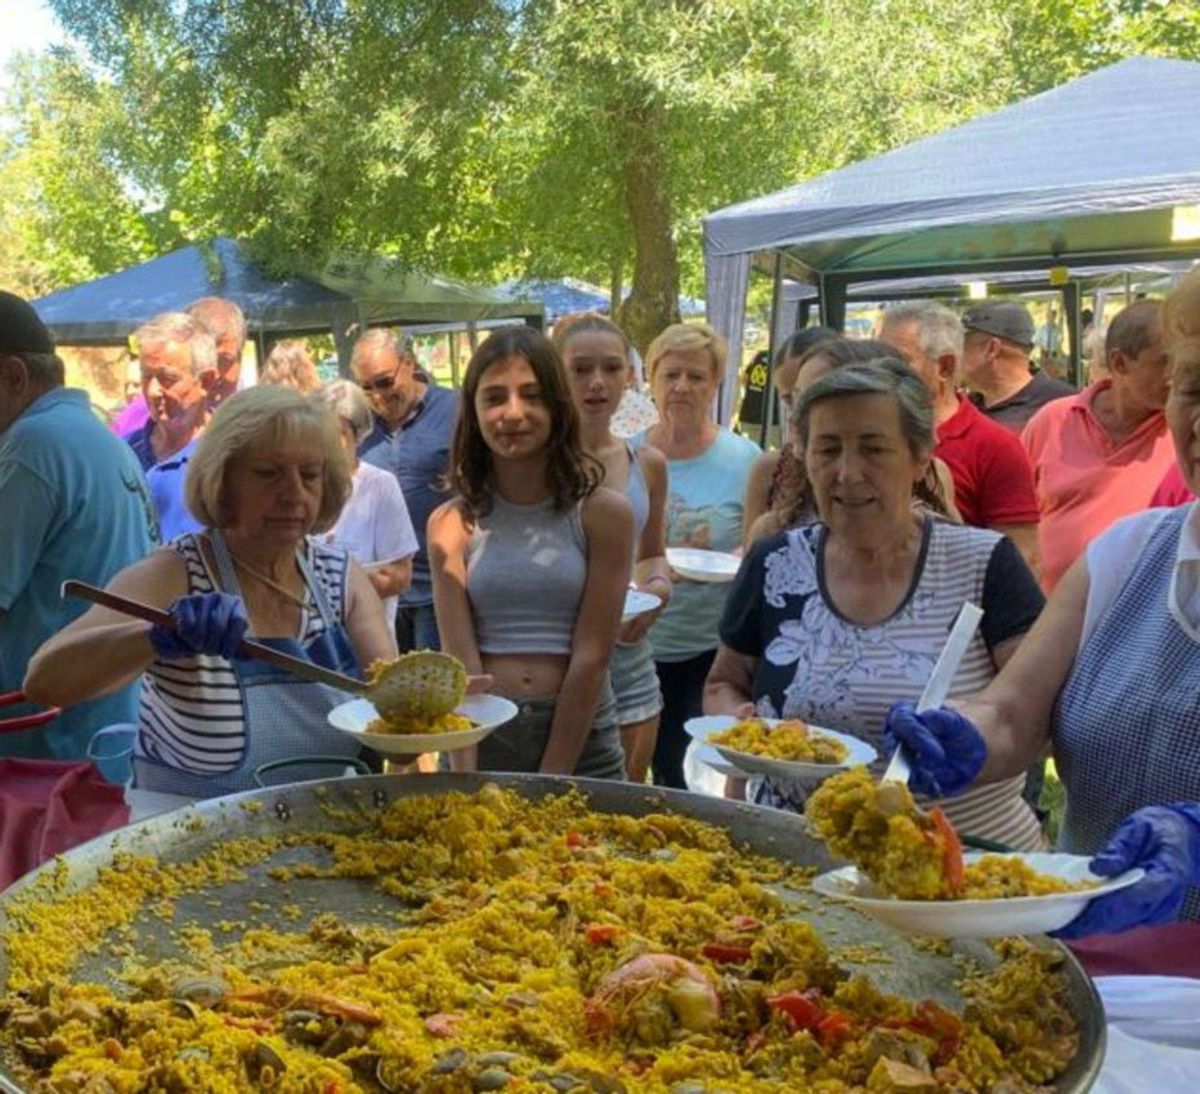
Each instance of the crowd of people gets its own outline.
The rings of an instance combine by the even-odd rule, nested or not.
[[[1101,871],[1146,865],[1145,882],[1092,905],[1079,932],[1199,915],[1200,769],[1200,411],[1200,273],[1189,275],[1165,302],[1135,301],[1105,327],[1102,377],[1078,392],[1031,365],[1043,342],[1022,303],[986,300],[960,315],[937,302],[900,303],[884,311],[877,340],[853,340],[825,327],[798,331],[776,353],[772,381],[784,419],[780,449],[767,453],[713,416],[728,361],[725,341],[702,322],[671,325],[647,347],[644,366],[657,421],[626,437],[616,428],[633,376],[634,349],[615,322],[591,313],[558,322],[552,340],[527,326],[498,329],[476,348],[457,392],[424,374],[404,337],[380,328],[358,338],[346,378],[322,386],[301,342],[276,346],[256,386],[237,390],[247,323],[234,304],[213,297],[149,321],[135,335],[146,417],[115,436],[90,413],[85,394],[67,388],[51,337],[27,302],[0,294],[0,688],[63,709],[48,727],[0,736],[0,753],[76,760],[109,735],[126,737],[136,786],[203,798],[249,788],[262,767],[290,760],[289,779],[327,773],[363,758],[324,718],[342,695],[238,655],[246,636],[351,675],[400,649],[445,649],[519,707],[515,720],[446,760],[454,769],[573,774],[687,788],[688,719],[703,713],[799,718],[911,753],[914,787],[969,834],[1026,851],[1046,845],[1036,805],[1042,762],[1052,751],[1068,794],[1062,845],[1097,857]],[[917,713],[913,705],[964,601],[985,611],[943,708]],[[169,613],[170,624],[149,624],[59,596],[66,577],[98,585]],[[745,555],[731,585],[687,580],[667,564],[670,546]],[[801,811],[812,785],[770,779],[730,780],[727,795]],[[629,589],[653,597],[654,609],[622,619]]]

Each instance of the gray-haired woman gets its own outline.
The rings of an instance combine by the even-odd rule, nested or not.
[[[383,602],[388,621],[394,626],[398,596],[407,590],[412,578],[412,558],[419,547],[405,500],[397,479],[392,473],[358,460],[357,447],[372,431],[374,420],[369,403],[358,386],[341,378],[324,386],[313,397],[330,408],[339,424],[343,446],[352,474],[352,493],[335,524],[324,537],[325,542],[344,547],[361,566]]]
[[[901,360],[886,358],[833,372],[804,391],[793,418],[820,519],[759,541],[746,557],[730,591],[720,629],[721,646],[705,687],[705,712],[774,717],[796,717],[873,742],[880,748],[885,716],[894,700],[918,698],[962,603],[980,603],[986,614],[951,688],[951,697],[973,694],[994,677],[1037,617],[1044,602],[1035,580],[1013,543],[994,532],[950,523],[912,505],[913,489],[928,469],[933,440],[932,412],[926,387]],[[941,803],[958,830],[1030,851],[1043,845],[1038,821],[1022,797],[1023,774]],[[768,780],[755,789],[757,802],[801,811],[811,785]]]

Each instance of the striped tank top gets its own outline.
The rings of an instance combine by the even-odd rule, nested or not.
[[[246,744],[241,695],[231,662],[219,656],[204,654],[177,660],[156,659],[143,675],[139,707],[139,731],[136,754],[186,771],[208,774],[228,772],[238,766]],[[348,557],[343,549],[305,541],[306,558],[335,618],[345,619]],[[222,590],[199,547],[198,535],[188,533],[170,543],[186,564],[189,595]],[[303,645],[326,630],[321,614],[307,589],[297,637]]]
[[[873,625],[856,625],[842,617],[826,596],[820,560],[821,523],[794,528],[763,559],[761,609],[772,616],[773,637],[765,643],[755,684],[759,715],[802,719],[814,725],[845,732],[873,744],[881,754],[876,773],[884,766],[882,730],[887,712],[895,700],[918,700],[961,606],[967,599],[988,609],[984,589],[989,562],[1001,538],[995,532],[928,519],[916,577],[906,600],[891,617]],[[1018,850],[1036,850],[1045,845],[1037,819],[1022,796],[1025,774],[979,787],[939,803],[960,832],[1004,843]],[[981,631],[973,637],[949,691],[949,702],[978,693],[993,679],[997,671]],[[768,780],[758,790],[758,802],[800,811],[814,784]]]

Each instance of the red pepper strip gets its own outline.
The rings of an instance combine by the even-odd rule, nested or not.
[[[913,1024],[923,1026],[918,1032],[925,1032],[937,1038],[956,1038],[961,1037],[963,1025],[960,1019],[950,1011],[932,1000],[922,1000],[916,1006],[916,1017]]]
[[[833,1049],[853,1035],[851,1016],[843,1012],[832,1012],[819,1021],[817,1028],[817,1035],[821,1045],[827,1049]]]
[[[322,1088],[322,1094],[341,1094],[342,1087],[339,1081],[335,1080],[327,1080]]]
[[[585,937],[587,942],[598,945],[612,943],[621,931],[619,927],[611,924],[589,923],[585,928]]]
[[[566,844],[568,848],[575,849],[583,847],[586,842],[585,838],[580,832],[572,830],[567,833],[566,838]]]
[[[961,1039],[957,1037],[948,1037],[941,1040],[934,1058],[934,1064],[939,1067],[948,1064],[953,1058],[957,1052],[961,1043]]]
[[[950,892],[960,892],[964,885],[965,875],[962,844],[955,829],[940,807],[935,807],[930,810],[930,815],[935,823],[938,834],[943,844],[943,869]]]
[[[793,1030],[815,1030],[824,1014],[819,1002],[819,994],[812,992],[804,992],[792,991],[767,998],[768,1007],[781,1013]]]
[[[762,922],[753,916],[743,915],[736,915],[730,919],[730,925],[733,930],[739,932],[746,932],[755,931],[759,929],[763,926]]]
[[[745,946],[714,941],[705,944],[702,949],[703,956],[717,963],[739,964],[748,961],[751,956],[751,949]]]

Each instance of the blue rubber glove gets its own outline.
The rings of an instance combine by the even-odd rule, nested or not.
[[[931,797],[946,797],[960,792],[974,780],[983,766],[987,753],[986,744],[977,729],[966,717],[951,709],[943,707],[917,714],[914,702],[898,701],[889,709],[884,728],[884,740],[889,753],[902,744],[911,767],[909,786],[914,792]]]
[[[1135,867],[1143,868],[1147,875],[1135,885],[1092,901],[1076,919],[1055,934],[1061,938],[1071,939],[1099,933],[1114,933],[1137,927],[1171,922],[1178,917],[1188,885],[1200,884],[1200,805],[1191,803],[1140,808],[1123,821],[1108,844],[1089,864],[1093,873],[1105,877],[1115,876]]]
[[[174,625],[170,628],[156,624],[149,631],[149,641],[160,658],[169,660],[180,659],[200,654],[210,654],[232,659],[249,625],[242,599],[225,593],[213,592],[186,596],[175,601],[168,610]]]

